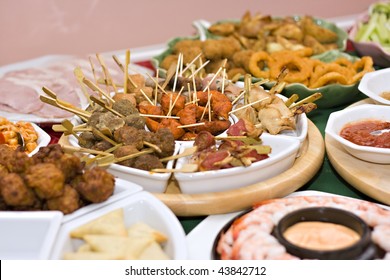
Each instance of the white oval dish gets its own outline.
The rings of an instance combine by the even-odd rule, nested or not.
[[[383,105],[390,105],[390,101],[380,96],[380,94],[386,91],[390,93],[390,82],[389,84],[390,76],[390,68],[384,68],[386,69],[379,70],[365,74],[362,79],[358,87],[359,90],[364,94],[374,100],[375,103]]]
[[[357,145],[347,140],[340,136],[341,129],[346,125],[352,122],[368,120],[378,120],[390,122],[390,106],[380,105],[366,104],[348,108],[343,110],[331,113],[328,120],[325,130],[326,135],[331,137],[342,145],[348,153],[360,159],[374,163],[385,164],[390,164],[390,149]]]
[[[300,146],[298,139],[285,136],[281,136],[262,134],[261,137],[263,144],[271,146],[272,151],[268,158],[254,163],[247,167],[237,167],[225,169],[190,173],[175,173],[174,175],[179,184],[182,193],[187,194],[222,192],[246,186],[262,181],[280,174],[288,169],[293,165]],[[185,157],[177,160],[175,168],[180,169],[183,165],[189,161],[189,157]],[[179,154],[186,148],[192,146],[192,143],[182,145]]]
[[[180,260],[187,258],[187,249],[184,230],[173,212],[159,200],[149,193],[143,191],[115,202],[72,221],[61,226],[59,233],[51,254],[51,259],[62,259],[63,255],[68,252],[72,252],[76,251],[78,247],[82,245],[83,241],[78,239],[71,239],[70,232],[74,229],[107,213],[119,208],[123,208],[124,212],[125,225],[127,227],[137,222],[143,222],[166,235],[169,239],[164,246],[164,252],[173,259]]]

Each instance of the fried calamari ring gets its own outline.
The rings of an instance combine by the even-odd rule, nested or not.
[[[288,73],[284,79],[285,82],[290,83],[300,83],[308,79],[312,71],[312,65],[305,62],[301,57],[293,56],[289,56],[284,59],[280,59],[274,62],[271,62],[270,69],[270,78],[274,79],[276,80],[278,76],[281,72],[284,67],[288,68]]]
[[[374,71],[373,65],[373,61],[371,57],[369,56],[363,56],[360,60],[356,61],[353,65],[353,67],[356,72],[356,74],[352,77],[351,81],[352,83],[356,83],[358,81],[362,78],[364,74]]]
[[[332,62],[333,63],[321,63],[316,65],[311,76],[311,80],[310,87],[317,87],[316,85],[318,80],[323,76],[328,73],[332,73],[333,72],[338,73],[345,77],[348,84],[349,84],[352,77],[355,73],[352,68],[345,67],[340,65],[340,64]]]
[[[328,72],[316,80],[317,81],[312,82],[310,87],[312,88],[316,88],[324,86],[330,84],[334,84],[336,83],[344,85],[348,84],[348,81],[346,77],[345,77],[341,74],[337,72]]]
[[[272,58],[268,55],[268,53],[263,51],[259,51],[251,55],[249,62],[249,68],[252,75],[258,78],[263,78],[268,79],[270,75],[269,71],[267,70],[272,62]]]

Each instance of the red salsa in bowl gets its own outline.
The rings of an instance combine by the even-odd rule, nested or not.
[[[384,132],[380,134],[376,135],[370,134],[374,131],[385,129],[390,129],[390,122],[383,121],[377,120],[365,120],[363,121],[355,122],[345,125],[341,131],[340,136],[353,143],[358,145],[365,146],[377,147],[382,148],[390,148],[390,132]]]

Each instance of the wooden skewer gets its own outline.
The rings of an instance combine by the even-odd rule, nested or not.
[[[125,62],[124,77],[124,84],[123,91],[126,95],[127,91],[128,74],[128,68],[130,61],[130,50],[126,50],[125,58]]]
[[[194,154],[198,149],[198,147],[196,146],[191,146],[193,147],[189,147],[183,150],[183,152],[179,154],[170,156],[163,158],[160,159],[161,162],[164,162],[176,159],[183,157],[185,157]]]
[[[154,104],[146,94],[143,90],[144,89],[140,89],[140,91],[142,94],[147,100],[151,105],[155,105]]]
[[[291,95],[288,99],[287,101],[286,99],[285,105],[288,107],[292,105],[293,103],[299,99],[299,96],[296,94]]]
[[[121,63],[117,57],[118,56],[113,55],[112,57],[116,63],[123,72],[125,72],[125,68],[122,63]],[[134,88],[138,88],[137,84],[133,81],[130,75],[129,74],[127,75],[128,79]]]
[[[50,97],[54,99],[59,104],[63,106],[71,108],[75,110],[77,110],[81,112],[86,112],[80,108],[77,107],[70,103],[60,99],[56,96],[58,95],[48,88],[44,86],[42,88],[43,92],[44,92]]]
[[[91,116],[86,112],[82,112],[78,110],[58,104],[55,99],[52,99],[48,97],[41,95],[40,98],[41,101],[48,104],[61,109],[65,110],[74,114],[78,116],[84,121],[88,121],[88,118]]]
[[[114,100],[105,92],[99,87],[90,80],[84,77],[83,79],[83,83],[88,86],[88,87],[94,91],[99,93],[110,101],[110,102],[115,103],[115,100]]]
[[[203,91],[204,92],[209,89],[210,86],[214,81],[222,70],[224,68],[220,67],[215,74],[211,80],[210,80],[208,84]]]
[[[171,173],[176,172],[185,173],[189,173],[196,172],[199,168],[197,164],[185,164],[179,169],[169,169],[159,168],[150,170],[150,172],[163,173]]]
[[[156,71],[156,80],[154,92],[155,96],[154,101],[154,105],[157,106],[158,89],[159,71],[159,68],[157,68]]]
[[[171,115],[171,111],[172,111],[176,103],[182,92],[184,88],[184,87],[183,85],[176,97],[173,103],[172,104],[172,105],[169,110],[167,114],[167,116],[170,116]]]
[[[181,53],[179,53],[177,64],[175,75],[173,87],[173,93],[176,89],[176,86],[179,72],[180,66],[182,62],[183,58],[183,54]]]
[[[144,145],[149,147],[155,150],[156,152],[161,153],[162,153],[162,150],[156,145],[146,141],[143,141],[143,143]]]
[[[76,147],[68,145],[61,145],[61,146],[65,151],[72,152],[77,152],[93,154],[102,155],[110,155],[110,153],[101,151],[79,147]]]
[[[322,96],[323,95],[319,92],[317,92],[305,98],[294,104],[289,107],[289,109],[299,106],[306,103],[311,103],[321,98]]]
[[[251,106],[258,103],[270,98],[271,97],[266,97],[261,99],[260,99],[251,103],[244,105],[241,107],[230,111],[229,114],[231,114],[238,111]]]
[[[185,128],[199,126],[205,125],[205,123],[203,122],[199,123],[197,123],[185,125],[177,126],[177,128]]]
[[[108,142],[114,146],[118,145],[119,144],[107,136],[99,130],[95,128],[92,128],[92,133],[98,136],[104,140]]]
[[[98,165],[103,166],[109,165],[113,163],[116,163],[124,161],[130,159],[135,158],[142,155],[152,153],[154,152],[154,149],[150,148],[149,148],[139,152],[125,156],[119,158],[115,158],[112,154],[108,156],[101,158],[97,160]]]
[[[53,126],[52,124],[52,130],[56,132],[65,132],[68,130],[62,125],[58,124],[54,124]],[[92,131],[92,129],[90,128],[84,127],[86,128],[80,128],[74,127],[73,131],[78,132],[88,131]]]
[[[232,102],[232,105],[234,105],[237,101],[241,99],[242,97],[246,92],[245,88]]]
[[[90,57],[89,55],[89,60],[91,68],[92,73],[94,78],[95,83],[97,83],[97,79],[98,81],[96,74],[96,73],[92,59],[91,55]]]
[[[176,64],[174,63],[172,64],[171,64],[167,71],[165,80],[161,88],[164,93],[165,91],[165,89],[169,82],[175,74],[176,68]]]
[[[94,96],[91,96],[91,100],[97,104],[98,105],[109,111],[117,116],[121,118],[125,118],[125,116],[121,114],[105,104],[104,101],[103,101],[99,99]]]
[[[90,106],[93,107],[93,105],[90,99],[90,96],[83,82],[83,78],[85,77],[80,67],[76,67],[74,70],[74,74],[76,78],[83,93],[87,99]]]
[[[195,62],[198,58],[199,59],[202,54],[203,53],[200,53],[188,64],[187,65],[180,73],[180,75],[181,75],[187,71]]]
[[[107,81],[111,83],[114,89],[115,94],[118,94],[117,88],[113,82],[112,78],[104,61],[104,60],[101,56],[101,55],[97,53],[96,56],[103,70],[104,75]]]
[[[143,117],[158,118],[167,118],[176,119],[180,119],[180,117],[176,116],[159,115],[146,114],[138,114]]]
[[[153,77],[148,73],[146,73],[147,75],[163,93],[167,94],[165,90],[164,91],[164,87],[159,85],[158,81],[153,78],[155,77]]]
[[[201,71],[210,61],[211,60],[207,60],[206,62],[202,64],[199,68],[197,68],[195,72],[193,72],[189,78],[191,78],[195,77],[197,73]]]

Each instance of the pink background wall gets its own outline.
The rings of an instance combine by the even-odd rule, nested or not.
[[[253,13],[259,12],[276,16],[309,14],[321,18],[335,18],[350,15],[355,15],[364,11],[375,0],[327,0],[323,1],[311,0],[228,0],[193,0],[189,1],[173,0],[156,1],[148,0],[129,1],[123,0],[0,0],[0,65],[8,64],[49,54],[72,54],[79,55],[133,48],[163,43],[171,38],[184,35],[190,35],[195,31],[191,23],[197,19],[205,19],[212,22],[217,20],[229,18],[241,18],[245,11],[249,10]]]

